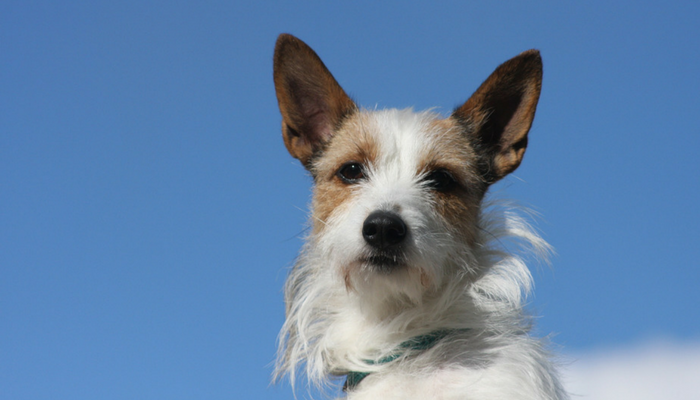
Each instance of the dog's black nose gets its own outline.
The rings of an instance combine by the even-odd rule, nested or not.
[[[406,226],[402,219],[396,214],[384,211],[375,211],[368,216],[364,222],[362,230],[363,237],[368,244],[377,249],[384,250],[401,243],[405,239],[407,232]]]

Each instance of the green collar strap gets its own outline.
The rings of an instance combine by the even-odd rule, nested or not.
[[[379,365],[391,362],[401,357],[407,350],[420,351],[428,350],[437,344],[439,341],[457,330],[452,330],[444,329],[431,332],[431,333],[414,337],[400,344],[396,351],[378,360],[363,360],[369,365]],[[371,373],[369,372],[349,371],[346,375],[347,378],[343,387],[343,391],[352,390],[366,377]]]

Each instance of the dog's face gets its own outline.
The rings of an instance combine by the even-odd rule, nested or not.
[[[526,52],[500,66],[468,101],[447,118],[428,112],[416,113],[410,110],[363,111],[359,109],[338,84],[315,53],[301,41],[289,35],[280,35],[275,52],[274,77],[282,118],[283,134],[287,148],[311,173],[315,182],[312,216],[314,245],[324,261],[322,268],[326,268],[350,290],[376,302],[385,299],[420,301],[424,293],[437,289],[456,274],[477,276],[481,271],[472,269],[471,250],[476,244],[480,203],[489,185],[517,168],[523,157],[540,90],[542,68],[537,51]]]
[[[310,167],[315,178],[312,216],[314,233],[319,246],[343,279],[347,287],[369,295],[382,297],[400,293],[416,301],[424,290],[438,287],[444,277],[467,255],[468,245],[473,243],[480,199],[483,194],[483,186],[475,169],[477,157],[455,121],[440,119],[431,113],[414,113],[410,111],[387,110],[355,113],[347,118],[319,157],[314,159]]]

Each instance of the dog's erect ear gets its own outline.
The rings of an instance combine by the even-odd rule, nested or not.
[[[452,117],[457,119],[465,127],[472,137],[475,148],[481,159],[480,171],[488,184],[495,182],[516,169],[521,163],[527,144],[527,135],[533,121],[541,89],[542,75],[542,62],[538,50],[529,50],[500,65],[476,91],[467,102],[453,112]]]
[[[298,159],[308,168],[312,157],[332,135],[345,117],[357,109],[355,104],[340,86],[315,52],[302,41],[289,34],[281,34],[278,38],[275,49],[273,66],[275,87],[282,118],[282,128],[285,145],[292,156]]]

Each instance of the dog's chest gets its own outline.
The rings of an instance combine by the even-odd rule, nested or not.
[[[507,398],[508,390],[496,392],[493,387],[484,387],[484,381],[489,381],[487,371],[460,369],[438,371],[420,376],[409,373],[395,373],[368,377],[358,389],[348,394],[347,400],[375,400],[379,399],[386,400],[473,400],[501,398]]]
[[[501,354],[491,353],[492,359],[486,364],[476,363],[472,365],[463,364],[430,370],[425,369],[420,372],[400,368],[370,375],[354,390],[348,393],[347,400],[492,400],[496,399],[547,400],[560,398],[554,387],[547,384],[547,371],[537,367],[534,362],[517,363],[518,354],[522,351],[528,352],[526,348],[506,347]]]

